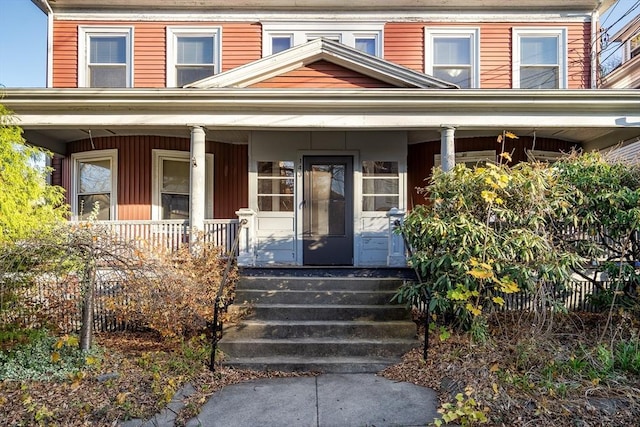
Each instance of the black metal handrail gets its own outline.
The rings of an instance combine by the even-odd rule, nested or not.
[[[220,314],[221,309],[226,310],[228,304],[221,305],[222,293],[229,279],[229,273],[234,260],[236,259],[236,251],[238,247],[242,229],[248,222],[246,219],[242,219],[239,223],[235,238],[232,246],[229,252],[224,272],[216,296],[214,304],[214,309],[212,327],[212,346],[209,367],[213,373],[215,370],[215,356],[217,349],[217,343],[221,340],[223,332],[223,323]]]
[[[428,286],[422,286],[422,297],[420,302],[424,307],[424,320],[425,336],[423,350],[423,359],[426,363],[428,357],[429,337],[430,315],[431,289]],[[399,230],[401,235],[402,236],[406,251],[410,258],[413,256],[413,249],[406,235],[402,229],[402,224],[400,220],[396,220],[394,223],[395,229]],[[414,272],[419,284],[423,285],[424,283],[422,276],[419,269],[415,263],[413,263]]]

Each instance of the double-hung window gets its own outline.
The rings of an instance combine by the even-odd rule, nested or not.
[[[463,88],[479,88],[479,51],[478,47],[479,29],[450,28],[428,28],[425,33],[426,45],[425,63],[426,67],[425,72],[437,78],[457,85]]]
[[[152,197],[152,216],[153,220],[177,219],[189,219],[190,199],[190,169],[191,165],[188,152],[168,150],[153,150],[152,165],[154,173],[154,191]],[[206,218],[213,218],[213,154],[206,154],[205,167],[205,192]]]
[[[567,87],[567,49],[566,30],[562,28],[527,29],[519,28],[513,28],[513,84],[514,88],[531,89],[563,89]]]
[[[79,28],[78,55],[78,87],[119,88],[132,87],[133,66],[132,65],[133,51],[132,47],[133,29],[129,27],[80,27]]]
[[[339,42],[374,56],[382,56],[382,33],[383,25],[379,23],[350,23],[352,22],[326,24],[306,23],[263,22],[263,56],[268,56],[321,37]]]
[[[100,150],[91,152],[72,154],[73,173],[71,207],[74,217],[83,220],[91,219],[102,220],[111,220],[116,218],[116,202],[117,150]]]
[[[220,72],[220,29],[216,27],[190,28],[173,27],[167,27],[167,87],[181,87],[213,75]]]
[[[400,192],[400,182],[398,162],[394,161],[363,161],[362,166],[362,211],[388,211],[394,207],[399,208]]]

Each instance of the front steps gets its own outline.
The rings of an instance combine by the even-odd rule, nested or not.
[[[238,324],[226,326],[219,348],[225,355],[224,364],[238,368],[262,370],[313,371],[340,373],[376,372],[400,360],[400,356],[417,345],[416,328],[405,306],[391,303],[391,299],[407,273],[401,270],[307,269],[253,269],[242,273],[237,286],[235,301],[229,310],[249,313]]]

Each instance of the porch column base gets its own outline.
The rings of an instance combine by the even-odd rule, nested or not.
[[[402,223],[406,212],[397,208],[393,208],[386,214],[389,220],[389,224],[388,228],[389,232],[388,241],[388,246],[387,267],[403,267],[407,265],[404,241],[401,235],[393,231],[396,229],[396,221],[400,221]]]
[[[254,266],[256,263],[256,212],[248,208],[242,208],[235,212],[241,223],[246,220],[245,225],[239,230],[240,234],[238,250],[237,265],[240,266]]]

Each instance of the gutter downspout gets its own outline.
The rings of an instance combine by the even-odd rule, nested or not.
[[[47,59],[46,82],[46,88],[53,88],[53,28],[54,14],[48,0],[36,0],[44,7],[41,7],[47,15]]]
[[[600,27],[599,22],[600,14],[598,8],[597,8],[592,11],[591,16],[591,52],[590,57],[591,61],[590,68],[591,68],[590,87],[592,89],[598,88],[599,64],[600,47],[601,49],[599,30]]]

